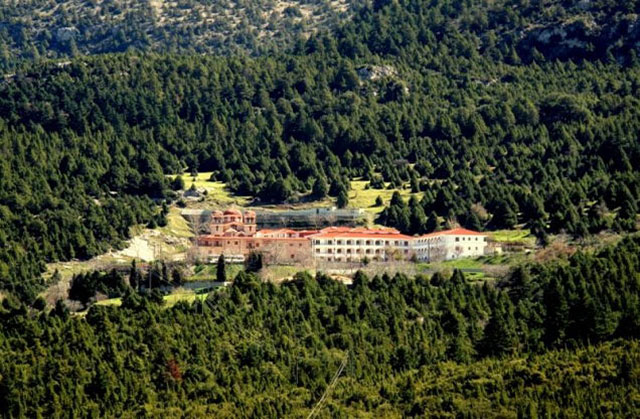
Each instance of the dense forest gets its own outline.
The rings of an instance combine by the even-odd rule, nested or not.
[[[379,221],[413,234],[439,227],[433,220],[453,220],[477,229],[507,228],[526,223],[543,241],[547,233],[567,232],[579,236],[606,230],[635,230],[640,192],[638,124],[639,70],[634,49],[621,47],[633,38],[619,38],[608,48],[596,43],[588,54],[553,57],[531,45],[531,59],[525,57],[523,40],[504,35],[520,26],[544,20],[548,26],[586,13],[582,6],[557,4],[544,12],[534,5],[519,9],[518,19],[479,2],[380,2],[360,8],[353,18],[330,35],[320,33],[286,51],[261,58],[139,55],[100,55],[56,63],[37,61],[15,74],[7,75],[0,86],[0,131],[3,153],[0,203],[3,213],[0,258],[0,282],[22,295],[33,296],[33,283],[43,261],[92,256],[126,237],[128,226],[149,220],[157,209],[152,202],[170,198],[164,174],[189,169],[212,171],[234,191],[265,201],[294,201],[328,194],[344,197],[352,177],[363,176],[375,184],[406,185],[425,194],[420,202],[401,203],[396,199]],[[615,21],[638,6],[620,8],[606,2],[591,3],[588,12],[595,21]],[[129,214],[114,216],[121,208],[132,208]]]
[[[432,277],[378,276],[370,278],[357,274],[350,288],[319,273],[315,279],[303,272],[282,286],[262,282],[252,274],[240,273],[231,286],[211,293],[205,301],[163,308],[151,294],[128,293],[121,307],[92,306],[85,317],[70,316],[62,303],[48,313],[41,302],[30,307],[14,299],[4,299],[0,311],[0,404],[10,417],[57,417],[72,411],[76,416],[229,417],[234,416],[275,417],[308,415],[340,372],[322,408],[327,415],[346,417],[369,411],[375,416],[547,417],[636,416],[640,406],[640,303],[640,236],[634,235],[595,254],[578,253],[566,262],[521,267],[495,286],[469,283],[459,270],[449,279],[438,273]]]
[[[590,14],[595,21],[616,21],[639,6],[619,7],[610,2],[591,2],[587,11],[580,5],[559,5],[543,10],[532,4],[500,14],[482,2],[416,1],[379,1],[358,9],[353,18],[330,34],[320,33],[281,52],[258,58],[139,54],[96,55],[65,62],[36,61],[0,81],[0,212],[0,287],[32,300],[42,283],[38,278],[43,262],[90,257],[126,239],[130,225],[149,222],[158,215],[160,201],[173,199],[165,175],[186,169],[214,172],[213,179],[225,181],[232,191],[256,197],[256,202],[286,202],[334,196],[345,206],[350,179],[362,176],[372,184],[424,192],[422,199],[404,202],[397,196],[378,221],[412,234],[439,229],[444,220],[477,229],[493,229],[527,225],[545,244],[548,233],[567,233],[579,237],[605,230],[634,231],[640,193],[640,140],[640,70],[630,36],[618,38],[611,44],[594,43],[586,54],[554,56],[532,45],[526,58],[524,39],[506,36],[520,26],[543,21],[548,25]]]
[[[0,416],[13,417],[297,417],[320,411],[322,416],[438,417],[637,417],[640,408],[640,237],[637,233],[640,198],[640,24],[640,1],[517,0],[229,1],[32,0],[0,6],[0,274]],[[72,314],[62,300],[51,309],[38,294],[46,285],[42,277],[47,262],[87,259],[123,245],[135,225],[162,226],[181,186],[167,174],[209,172],[233,193],[253,197],[253,204],[303,202],[330,197],[340,206],[347,206],[352,179],[363,178],[370,188],[409,189],[416,193],[406,202],[398,191],[376,221],[416,235],[459,224],[479,231],[528,227],[545,246],[551,233],[580,238],[605,231],[620,233],[617,244],[542,264],[524,263],[499,280],[470,282],[459,269],[450,276],[355,275],[352,285],[302,272],[280,285],[263,282],[254,274],[256,259],[227,286],[211,291],[204,300],[164,307],[160,288],[182,284],[184,265],[155,262],[144,272],[133,263],[129,272],[88,272],[72,277],[69,297],[89,310]],[[97,295],[122,296],[122,307],[91,305]]]

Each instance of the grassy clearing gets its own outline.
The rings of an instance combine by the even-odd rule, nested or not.
[[[521,253],[504,253],[506,254],[492,255],[480,257],[476,260],[485,265],[508,265],[512,266],[526,261],[531,258],[531,254]]]
[[[168,224],[164,227],[159,227],[157,230],[166,235],[175,237],[180,238],[186,238],[188,239],[193,237],[194,233],[186,219],[181,215],[181,210],[175,207],[171,207],[169,211],[167,218]]]
[[[476,258],[463,258],[459,259],[451,260],[440,262],[437,264],[446,268],[455,269],[481,269],[484,265]]]
[[[118,297],[119,298],[112,298],[99,301],[95,303],[96,305],[107,306],[121,306],[122,302],[122,298]]]
[[[366,187],[369,183],[368,181],[360,179],[351,181],[351,190],[349,193],[349,207],[360,208],[364,209],[369,212],[378,213],[384,209],[384,206],[374,206],[376,199],[379,195],[381,197],[385,206],[389,204],[390,201],[393,194],[396,190],[392,189],[366,189]],[[403,199],[408,200],[413,194],[420,200],[422,197],[423,193],[411,194],[410,189],[400,189],[398,191],[403,198]]]
[[[187,277],[187,281],[205,281],[210,280],[215,281],[217,276],[217,264],[203,264],[196,266],[195,270],[195,274],[188,278]],[[225,268],[226,276],[227,280],[232,280],[238,273],[244,269],[244,266],[241,264],[226,264]]]
[[[200,173],[194,178],[187,172],[182,174],[185,184],[185,190],[188,190],[193,185],[199,189],[203,189],[207,191],[206,202],[224,206],[232,205],[245,206],[250,202],[251,197],[233,195],[227,188],[225,182],[213,181],[209,180],[213,172],[204,172]],[[178,175],[168,175],[169,179],[173,179]]]
[[[47,268],[43,276],[47,280],[51,279],[55,272],[57,270],[62,280],[70,280],[74,275],[96,270],[103,270],[111,266],[119,264],[127,265],[131,263],[131,259],[116,256],[112,254],[104,254],[90,260],[84,261],[72,260],[74,261],[58,262],[47,264]]]
[[[202,301],[205,300],[208,294],[196,294],[193,290],[177,289],[175,291],[168,295],[163,296],[164,302],[164,307],[169,308],[173,306],[177,303],[181,301],[185,301],[191,303],[198,299]],[[96,302],[95,305],[108,306],[113,306],[117,307],[121,306],[122,302],[122,298],[112,298]]]
[[[192,303],[197,299],[201,301],[205,300],[209,293],[197,294],[192,290],[177,289],[171,294],[163,297],[165,307],[169,308],[181,301]]]
[[[416,265],[418,270],[421,271],[435,270],[440,271],[444,270],[465,269],[482,269],[484,265],[481,258],[463,258],[459,259],[426,263],[417,263]]]
[[[212,172],[205,172],[199,173],[194,179],[187,171],[181,175],[185,182],[185,189],[189,189],[194,183],[197,189],[203,189],[207,191],[206,203],[222,206],[236,205],[239,206],[246,206],[251,202],[251,197],[234,195],[226,188],[226,184],[222,182],[214,182],[209,180]],[[349,208],[361,208],[372,213],[379,213],[385,207],[381,206],[375,206],[375,201],[378,196],[382,198],[384,205],[388,205],[395,190],[396,189],[364,189],[369,182],[358,178],[351,181],[351,189],[349,192]],[[307,202],[285,206],[288,211],[292,207],[300,209],[322,207],[329,207],[335,205],[335,200],[332,196],[320,201]],[[403,198],[407,201],[411,195],[415,195],[420,199],[423,193],[411,194],[410,189],[403,189],[398,190]],[[282,206],[274,205],[265,205],[264,208],[268,208],[277,211]],[[173,179],[178,175],[168,175],[169,178]]]
[[[264,280],[276,281],[291,277],[297,273],[305,270],[309,272],[313,275],[316,273],[312,270],[306,269],[304,267],[292,265],[270,265],[264,267],[259,276]],[[187,281],[215,281],[217,272],[217,264],[205,264],[196,266],[195,274],[188,278]],[[226,276],[228,281],[232,281],[236,277],[238,273],[244,270],[244,266],[241,264],[226,264]]]
[[[520,242],[530,244],[535,244],[535,237],[531,236],[530,230],[526,229],[520,230],[500,230],[489,233],[490,236],[497,242]]]

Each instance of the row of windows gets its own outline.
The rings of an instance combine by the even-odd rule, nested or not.
[[[364,245],[375,245],[379,246],[382,245],[409,246],[409,241],[404,241],[374,240],[327,240],[325,244],[322,240],[314,240],[314,245],[320,245],[324,244],[328,245]]]
[[[380,254],[384,252],[379,249],[374,249],[376,250],[368,249],[364,250],[364,251],[360,249],[356,249],[352,251],[352,249],[347,249],[344,253],[349,254],[355,253],[356,254]],[[322,249],[316,248],[316,254],[326,253],[327,254],[332,254],[334,253],[333,249],[327,249],[323,253]],[[334,252],[337,254],[342,254],[344,249],[338,249]],[[408,255],[409,251],[405,249],[403,253]]]
[[[461,238],[463,242],[464,241],[473,241],[474,238],[472,237],[465,237],[459,238],[461,237],[456,237],[455,240],[457,242],[459,242]],[[482,237],[482,240],[479,240],[479,237],[475,237],[475,241],[486,241],[486,237]]]
[[[438,236],[438,237],[427,238],[423,239],[419,239],[418,238],[417,243],[430,243],[436,241],[440,241],[444,238],[442,236]]]
[[[479,241],[486,242],[486,237],[482,236],[483,237],[477,236],[479,237],[468,237],[464,236],[462,237],[455,237],[455,241],[457,242],[462,241]],[[430,243],[436,241],[440,241],[444,239],[444,237],[442,236],[435,236],[437,237],[433,237],[421,239],[417,239],[417,243]]]
[[[344,260],[340,257],[331,258],[333,257],[327,257],[325,260],[328,262],[353,262],[360,261],[361,259],[357,257],[352,258],[347,256]],[[376,257],[378,256],[375,256],[371,258],[373,259],[371,260],[376,261],[382,260],[383,259]]]
[[[210,246],[217,246],[230,245],[232,244],[237,246],[240,243],[237,241],[229,241],[223,242],[217,241],[213,242],[209,241],[204,241],[205,245]],[[260,243],[256,243],[254,244],[250,242],[249,241],[248,246],[249,248],[256,247],[260,247]],[[289,247],[295,247],[295,243],[289,243]],[[298,243],[298,247],[302,248],[303,244],[304,243]],[[271,244],[267,240],[266,244]]]

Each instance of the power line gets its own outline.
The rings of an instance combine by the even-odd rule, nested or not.
[[[345,357],[340,366],[334,375],[331,382],[327,387],[325,391],[320,399],[307,417],[307,419],[310,419],[319,413],[322,404],[335,386],[339,378],[347,363],[349,355],[349,351],[347,350]]]

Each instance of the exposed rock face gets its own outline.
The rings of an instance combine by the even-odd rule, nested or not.
[[[620,57],[635,49],[636,53],[640,53],[640,24],[638,14],[628,14],[615,21],[596,22],[592,17],[587,16],[567,22],[546,25],[525,31],[524,35],[518,46],[518,52],[523,59],[529,61],[534,47],[548,59],[597,59],[605,57],[610,52],[616,57]]]
[[[79,33],[78,29],[72,26],[68,27],[61,27],[56,30],[56,40],[59,42],[67,42],[76,37]]]
[[[397,75],[397,70],[393,66],[389,65],[385,65],[379,66],[372,65],[370,66],[363,67],[357,70],[358,75],[362,81],[374,81],[382,78],[389,77],[393,77]]]

